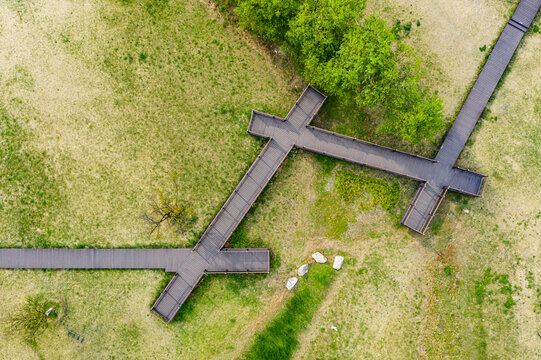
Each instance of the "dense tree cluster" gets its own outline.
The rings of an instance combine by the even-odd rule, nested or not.
[[[372,116],[378,123],[378,131],[395,135],[413,143],[432,138],[443,129],[443,107],[441,99],[424,85],[420,59],[410,47],[402,41],[401,26],[389,26],[377,16],[362,16],[366,0],[220,0],[233,8],[242,26],[269,41],[279,44],[282,49],[298,63],[303,75],[307,80],[327,93],[338,97],[347,104],[354,104]]]

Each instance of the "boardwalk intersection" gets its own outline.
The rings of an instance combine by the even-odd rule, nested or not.
[[[327,97],[309,85],[285,118],[280,118],[253,110],[248,130],[250,134],[267,138],[268,142],[193,249],[0,249],[0,268],[145,269],[162,269],[176,274],[152,307],[151,312],[166,322],[170,322],[205,273],[260,273],[269,271],[269,249],[243,249],[223,248],[227,241],[293,147],[299,148],[406,177],[420,182],[419,187],[404,214],[401,224],[423,235],[446,192],[450,190],[473,196],[480,196],[486,179],[485,175],[453,166],[456,161],[523,36],[541,6],[541,0],[522,0],[506,26],[434,160],[384,147],[317,128],[310,125]]]

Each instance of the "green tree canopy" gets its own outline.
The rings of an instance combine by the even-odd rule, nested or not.
[[[296,60],[304,77],[325,92],[338,98],[344,103],[358,107],[368,114],[377,122],[378,132],[391,134],[416,144],[424,139],[432,139],[444,128],[442,100],[424,85],[420,58],[411,48],[401,41],[400,33],[402,29],[398,20],[393,27],[387,25],[385,21],[374,15],[362,19],[366,0],[235,0],[237,4],[236,12],[242,25],[265,39],[278,42],[288,54]]]
[[[348,103],[353,103],[382,119],[378,131],[393,134],[415,144],[424,138],[432,138],[443,127],[443,108],[441,100],[422,84],[421,61],[410,47],[401,42],[395,31],[386,25],[384,21],[372,15],[361,24],[352,28],[344,37],[336,56],[327,61],[307,64],[306,77],[315,84],[331,94],[339,97]]]
[[[242,25],[246,28],[258,35],[268,40],[281,42],[285,39],[285,35],[288,31],[291,19],[296,15],[300,4],[300,0],[240,0],[235,11]]]
[[[301,5],[300,9],[295,18],[291,19],[289,32],[286,34],[287,46],[294,56],[305,64],[323,62],[327,61],[334,57],[339,48],[346,33],[360,21],[360,17],[365,6],[365,0],[307,0]]]

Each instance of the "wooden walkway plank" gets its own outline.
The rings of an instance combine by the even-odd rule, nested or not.
[[[452,167],[456,162],[477,122],[487,104],[524,35],[541,6],[541,0],[522,0],[517,7],[512,17],[504,29],[457,117],[446,137],[435,159],[444,166]],[[485,177],[479,174],[469,173],[468,174],[453,167],[448,173],[445,183],[440,183],[440,189],[446,188],[474,196],[480,196],[482,190]],[[424,233],[433,216],[429,216],[436,210],[440,203],[431,197],[432,201],[422,202],[414,206],[409,206],[400,223],[419,233]],[[421,192],[422,198],[429,198],[428,194]],[[444,194],[443,189],[439,192]]]
[[[5,249],[0,249],[0,268],[37,268],[60,269],[162,269],[168,271],[175,267],[175,263],[180,263],[186,260],[191,253],[191,249],[22,249],[9,248]]]

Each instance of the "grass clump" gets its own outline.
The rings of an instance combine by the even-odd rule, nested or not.
[[[504,314],[507,314],[508,310],[512,308],[516,304],[512,296],[516,289],[516,288],[512,286],[509,280],[509,276],[505,274],[498,274],[493,272],[491,268],[487,268],[481,280],[475,281],[475,290],[474,292],[477,305],[482,305],[485,300],[489,297],[489,302],[495,302],[494,296],[500,295],[503,297],[502,302],[504,308],[503,310]]]
[[[376,206],[382,207],[384,209],[390,211],[397,207],[400,197],[400,185],[396,182],[389,183],[385,180],[366,176],[361,174],[357,174],[352,171],[339,171],[337,175],[335,184],[337,193],[343,200],[350,202],[359,199],[361,210],[367,210]]]
[[[329,264],[314,264],[306,276],[301,281],[293,296],[286,303],[284,308],[278,316],[269,323],[263,332],[259,333],[243,358],[246,360],[283,359],[290,359],[298,344],[297,336],[310,323],[315,312],[316,312],[325,296],[326,290],[333,281],[335,273]]]

